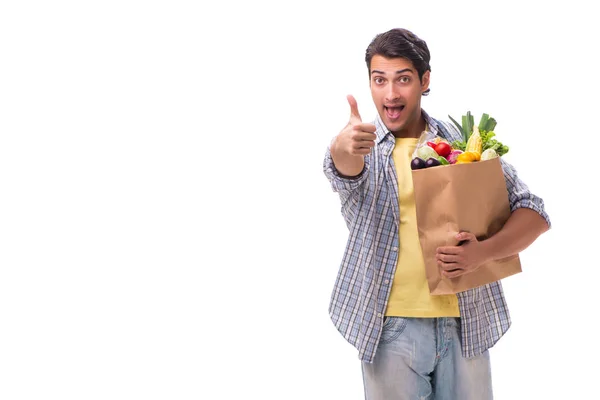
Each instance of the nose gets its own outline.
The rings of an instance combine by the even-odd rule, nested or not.
[[[398,92],[397,87],[392,84],[388,86],[385,100],[388,102],[392,102],[392,103],[398,100],[400,96]]]

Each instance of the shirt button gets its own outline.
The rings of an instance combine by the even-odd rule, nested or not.
[[[384,282],[385,284],[389,284],[390,281],[386,279]]]
[[[381,318],[383,316],[381,315],[383,314],[379,313],[377,314],[378,318]]]
[[[397,247],[393,247],[392,250],[392,251],[397,252],[398,250],[398,248]]]

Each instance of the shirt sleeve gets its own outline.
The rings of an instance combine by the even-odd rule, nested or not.
[[[326,153],[323,167],[325,175],[329,179],[333,191],[338,193],[341,201],[341,211],[349,230],[356,219],[365,190],[366,183],[368,179],[370,167],[370,155],[365,155],[364,160],[365,165],[362,172],[357,177],[343,177],[336,169],[331,156],[329,147]]]
[[[547,223],[549,228],[551,227],[551,222],[545,208],[543,199],[530,192],[528,186],[518,177],[516,169],[510,164],[501,158],[501,162],[506,182],[509,198],[510,207],[512,212],[520,208],[528,208],[535,211],[543,217]]]
[[[364,158],[364,167],[362,172],[356,177],[343,177],[336,168],[331,157],[330,147],[328,147],[325,156],[323,167],[324,172],[330,183],[333,191],[337,192],[341,195],[355,191],[360,188],[367,178],[370,166],[370,155],[366,155]]]

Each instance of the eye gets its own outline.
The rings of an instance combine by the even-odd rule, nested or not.
[[[375,84],[379,85],[384,83],[384,79],[381,77],[375,77],[374,79],[374,83],[377,83]]]
[[[411,78],[407,76],[403,76],[399,78],[399,80],[400,82],[405,84],[410,82]]]

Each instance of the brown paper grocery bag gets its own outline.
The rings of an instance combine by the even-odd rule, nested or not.
[[[521,272],[520,257],[517,255],[484,264],[474,272],[452,279],[442,277],[435,258],[437,247],[458,245],[455,234],[461,231],[472,232],[480,241],[499,231],[510,216],[510,209],[506,184],[499,158],[489,160],[464,164],[445,165],[412,171],[419,236],[423,254],[430,291],[432,295],[452,294],[487,284]]]

